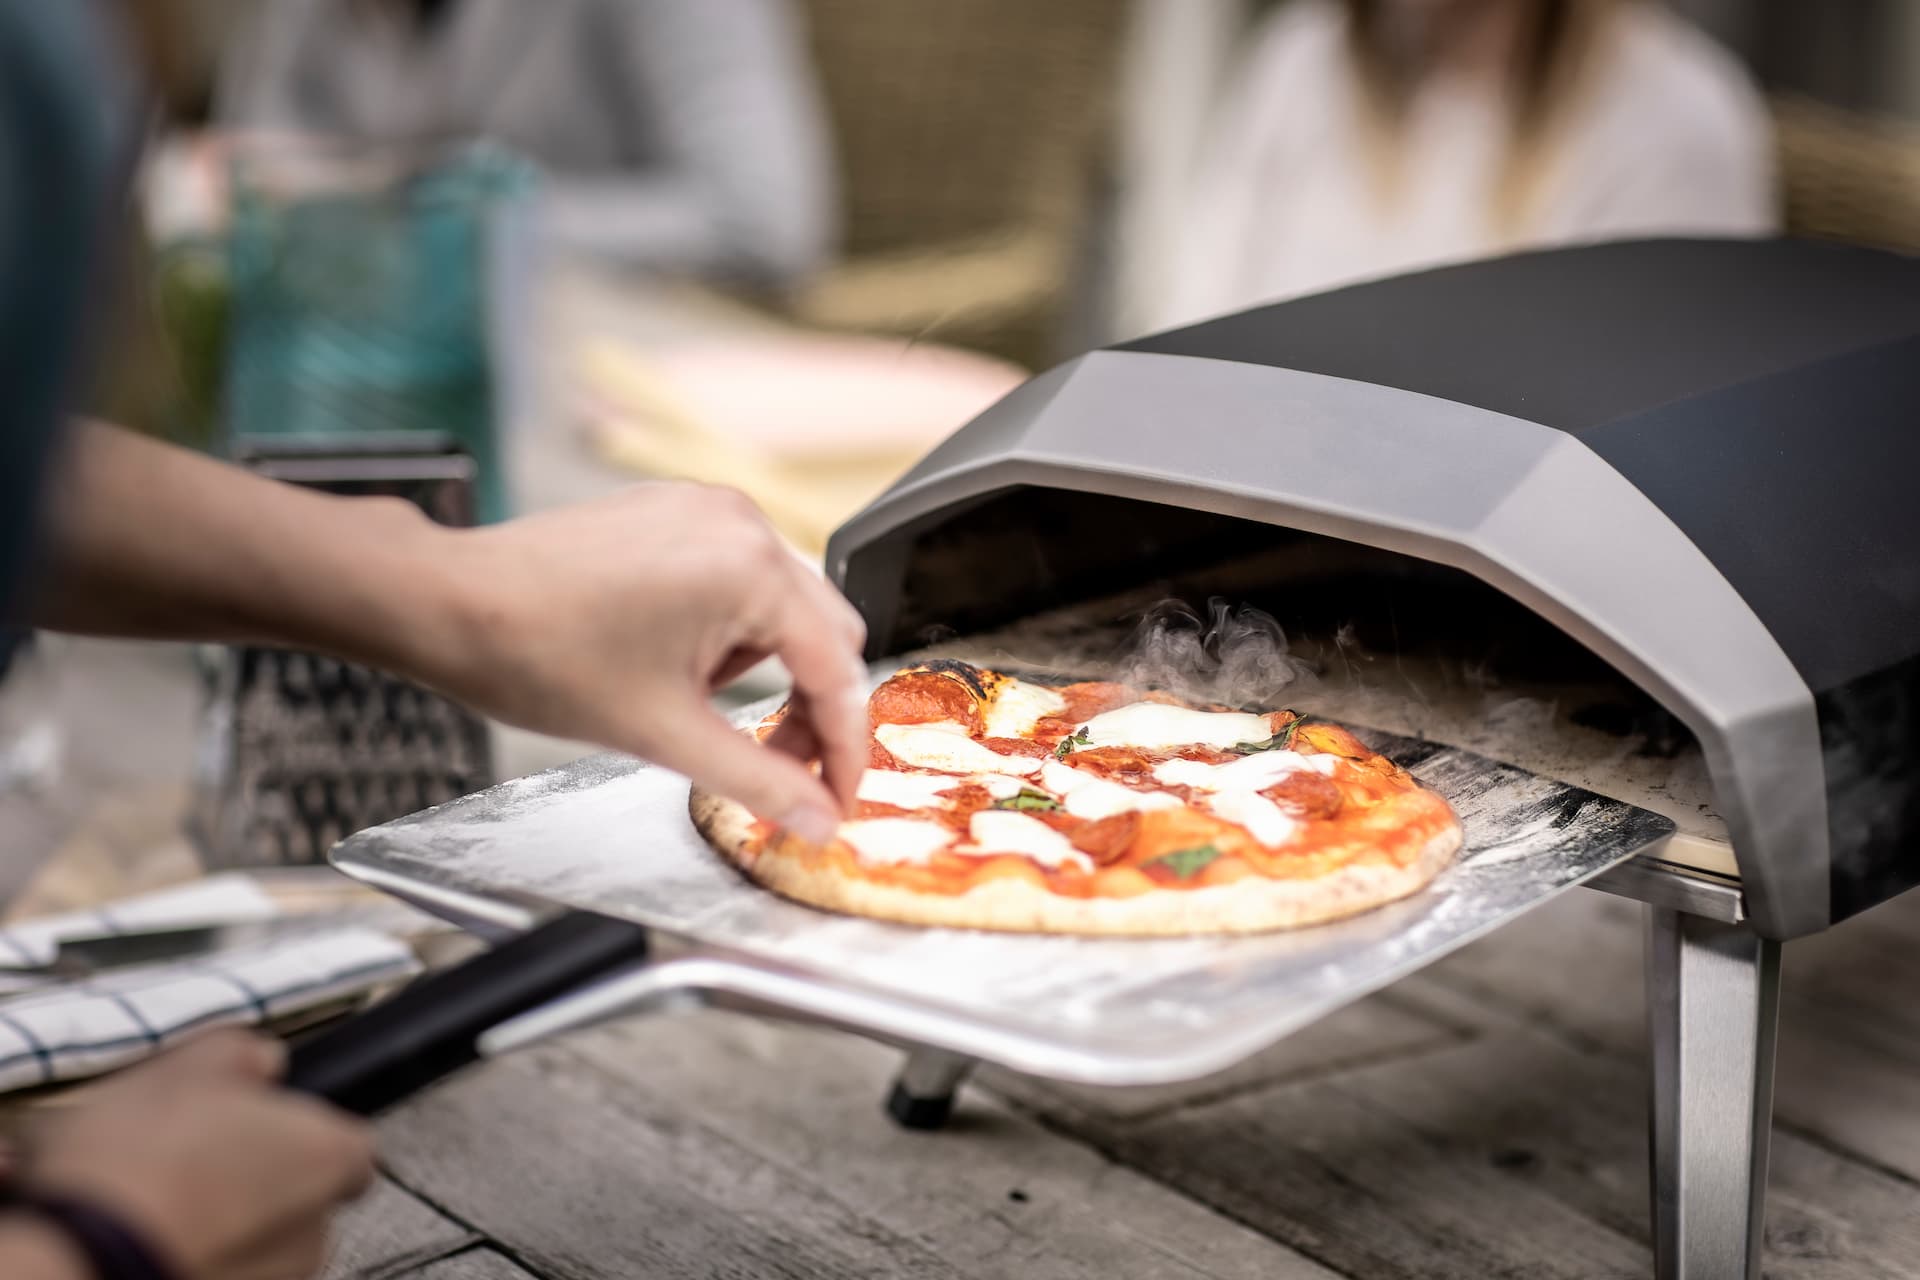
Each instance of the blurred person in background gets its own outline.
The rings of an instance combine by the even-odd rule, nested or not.
[[[1174,324],[1373,277],[1532,247],[1644,235],[1760,235],[1773,231],[1777,218],[1766,107],[1741,67],[1707,37],[1651,3],[1628,0],[1289,0],[1263,21],[1224,96],[1187,198],[1160,322]]]
[[[0,0],[0,392],[0,620],[95,634],[263,643],[319,651],[391,670],[510,722],[625,749],[687,773],[810,839],[826,839],[851,801],[865,760],[863,625],[847,603],[785,547],[740,495],[686,485],[646,484],[584,506],[479,529],[442,528],[404,500],[340,497],[289,487],[105,425],[71,423],[72,400],[100,326],[94,305],[110,264],[101,250],[125,195],[137,114],[119,4]],[[73,1097],[32,1128],[22,1151],[0,1148],[0,1276],[8,1280],[248,1280],[309,1275],[322,1263],[330,1213],[373,1178],[372,1140],[363,1122],[277,1085],[285,1055],[270,1040],[221,1031]],[[795,674],[796,710],[764,745],[736,732],[709,704],[711,690],[772,653]]]
[[[836,241],[836,195],[827,125],[794,5],[782,0],[274,0],[255,7],[249,31],[224,57],[213,108],[217,128],[319,135],[366,143],[485,138],[508,145],[545,167],[542,226],[554,246],[640,269],[771,289],[792,285],[826,263]]]

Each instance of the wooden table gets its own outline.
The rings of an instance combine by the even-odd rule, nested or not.
[[[1345,1010],[1221,1077],[1178,1089],[1082,1092],[989,1072],[965,1089],[952,1128],[928,1135],[897,1130],[879,1108],[898,1053],[836,1034],[707,1012],[608,1027],[473,1069],[380,1121],[385,1177],[374,1195],[346,1215],[331,1277],[542,1278],[765,1276],[1087,1277],[1581,1277],[1648,1274],[1639,908],[1582,890],[1426,972]],[[1770,1277],[1920,1276],[1920,1011],[1901,993],[1920,988],[1920,900],[1908,897],[1845,928],[1789,947],[1767,1253]]]

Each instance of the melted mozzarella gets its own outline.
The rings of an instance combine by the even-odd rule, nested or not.
[[[992,773],[1028,776],[1039,772],[1040,759],[1005,755],[994,752],[969,737],[965,727],[955,722],[943,721],[925,724],[882,724],[875,729],[875,739],[904,765],[953,773]]]
[[[869,769],[864,771],[857,792],[858,799],[907,809],[938,808],[940,798],[953,789],[966,784],[982,785],[993,799],[1006,799],[1018,794],[1024,784],[1019,778],[995,773],[960,776],[932,773],[913,773],[887,769]]]
[[[1229,762],[1216,764],[1180,759],[1166,760],[1155,766],[1154,777],[1167,785],[1181,785],[1212,792],[1234,791],[1257,792],[1296,772],[1315,772],[1330,776],[1338,759],[1331,755],[1303,755],[1289,750],[1279,749],[1251,754]]]
[[[1198,744],[1223,749],[1242,743],[1265,741],[1273,735],[1266,717],[1254,713],[1208,712],[1156,703],[1138,702],[1095,716],[1082,727],[1089,746],[1129,746],[1147,749],[1159,749]]]
[[[1181,801],[1162,792],[1139,792],[1104,778],[1049,760],[1042,763],[1041,782],[1048,790],[1062,799],[1067,812],[1081,818],[1096,819],[1127,811],[1178,807]]]
[[[863,861],[887,864],[909,863],[924,864],[935,853],[948,846],[954,839],[953,833],[940,823],[908,818],[879,818],[844,822],[838,828],[838,836],[852,847]]]
[[[936,805],[939,796],[961,784],[963,780],[949,775],[904,772],[884,769],[868,769],[863,772],[857,791],[857,799],[908,809],[928,808]]]
[[[1064,698],[1052,689],[1010,678],[998,688],[985,712],[983,737],[1022,737],[1032,729],[1039,719],[1064,711],[1066,704]]]
[[[1227,790],[1212,793],[1207,798],[1208,805],[1219,817],[1243,827],[1261,844],[1271,846],[1283,845],[1295,832],[1298,824],[1272,801],[1254,791]]]
[[[1049,868],[1072,864],[1090,872],[1094,865],[1087,855],[1073,847],[1067,838],[1038,820],[1022,813],[990,809],[975,812],[970,819],[971,844],[959,848],[955,852],[982,856],[1004,853],[1021,854]]]

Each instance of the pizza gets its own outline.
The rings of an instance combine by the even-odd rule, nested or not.
[[[1049,685],[947,659],[905,668],[878,686],[869,699],[869,761],[858,788],[858,811],[824,847],[803,841],[716,795],[695,789],[689,808],[706,840],[759,884],[798,901],[837,911],[914,924],[1067,934],[1156,935],[1254,932],[1310,925],[1360,912],[1416,892],[1445,867],[1461,845],[1462,828],[1447,802],[1341,727],[1284,710],[1262,712],[1203,705],[1109,681]],[[763,739],[781,721],[783,707],[752,730]]]

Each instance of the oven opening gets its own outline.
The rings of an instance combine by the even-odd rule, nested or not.
[[[1187,681],[1177,692],[1206,696],[1210,682],[1220,701],[1264,701],[1384,730],[1444,741],[1662,811],[1708,831],[1717,821],[1700,749],[1685,724],[1596,654],[1535,612],[1464,570],[1336,538],[1229,516],[1087,492],[1020,486],[897,531],[897,544],[864,546],[848,564],[847,586],[873,623],[872,652],[898,654],[928,649],[1042,673]],[[1285,663],[1235,659],[1234,645],[1269,644],[1283,636]],[[1155,628],[1185,631],[1153,653]],[[1196,670],[1166,670],[1184,655]]]

